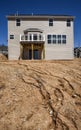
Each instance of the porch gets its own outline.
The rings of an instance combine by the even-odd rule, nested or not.
[[[25,44],[21,42],[20,45],[20,59],[27,60],[34,60],[32,59],[36,60],[43,59],[45,58],[45,48],[44,43],[27,43]]]

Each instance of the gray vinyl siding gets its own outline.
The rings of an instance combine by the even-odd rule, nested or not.
[[[45,20],[41,19],[41,20],[30,19],[32,20],[27,19],[23,20],[22,18],[21,21],[21,26],[16,26],[16,22],[15,18],[13,21],[12,19],[8,20],[8,43],[9,59],[16,60],[19,58],[20,54],[20,34],[24,34],[24,32],[23,31],[29,28],[37,28],[43,30],[43,34],[45,35],[45,59],[73,59],[74,57],[73,53],[74,43],[74,34],[73,25],[73,21],[71,21],[71,27],[67,27],[66,24],[66,20],[58,20],[60,21],[55,20],[53,23],[53,26],[49,27],[49,18]],[[47,41],[47,35],[49,34],[62,35],[66,35],[67,37],[67,43],[65,44],[48,44]],[[10,39],[10,35],[14,35],[14,39]]]

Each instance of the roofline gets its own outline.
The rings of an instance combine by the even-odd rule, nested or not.
[[[34,14],[31,15],[27,14],[28,15],[24,14],[26,15],[22,14],[17,14],[15,15],[7,15],[6,17],[7,19],[11,19],[22,18],[23,19],[28,18],[29,19],[34,18],[38,18],[42,19],[40,18],[48,19],[46,18],[51,18],[64,19],[72,19],[72,20],[76,17],[69,15],[48,15],[50,14],[46,15],[42,14],[36,15],[38,14],[34,15],[36,14],[32,15]]]

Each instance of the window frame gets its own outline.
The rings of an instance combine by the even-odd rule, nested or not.
[[[52,36],[53,44],[56,44],[56,35],[54,33]]]
[[[53,35],[49,34],[48,33],[47,38],[48,44],[51,44],[51,36]]]
[[[55,21],[51,18],[49,18],[49,27],[52,27],[53,25],[53,21]]]
[[[41,42],[42,38],[42,35],[40,33],[39,35],[39,39]]]
[[[71,27],[71,20],[69,19],[67,19],[67,27]]]
[[[29,41],[32,41],[32,34],[29,34]]]
[[[16,26],[21,26],[21,20],[20,19],[16,19]]]
[[[47,43],[50,44],[66,44],[67,42],[67,36],[66,35],[62,35],[58,34],[59,35],[52,34],[48,34],[47,37]]]
[[[33,40],[36,41],[38,40],[38,38],[37,34],[33,34]]]
[[[61,35],[57,35],[57,43],[60,44],[62,43],[62,36]]]
[[[66,35],[62,35],[62,44],[66,44],[66,38],[67,36]]]
[[[11,33],[9,37],[12,41],[14,39],[14,35],[12,34]]]

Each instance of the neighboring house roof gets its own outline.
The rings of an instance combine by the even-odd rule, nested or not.
[[[28,15],[24,14],[17,14],[13,15],[10,15],[6,16],[8,20],[9,19],[20,18],[24,19],[28,18],[27,19],[33,18],[37,18],[41,19],[41,18],[45,19],[49,18],[60,19],[69,19],[74,20],[75,17],[74,16],[66,15],[57,15],[43,14],[31,14],[33,15],[27,14]]]
[[[3,54],[7,55],[8,53],[8,47],[6,46],[0,46],[0,53]]]
[[[8,51],[8,47],[6,46],[0,46],[0,51]]]
[[[81,47],[78,47],[74,48],[74,56],[78,58],[81,58]]]
[[[78,50],[81,51],[81,47],[78,47],[74,48],[74,50]]]
[[[39,32],[43,33],[43,30],[36,28],[29,28],[25,30],[24,29],[24,33],[29,32]]]

